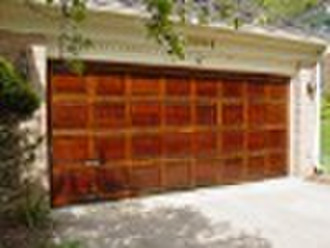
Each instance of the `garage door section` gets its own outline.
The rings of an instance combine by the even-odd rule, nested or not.
[[[288,78],[276,76],[230,73],[122,65],[91,62],[86,62],[86,72],[80,76],[70,73],[59,60],[50,62],[49,98],[52,184],[52,202],[54,206],[59,206],[90,201],[125,198],[155,192],[211,185],[240,183],[285,175],[288,164],[287,154],[288,150]]]

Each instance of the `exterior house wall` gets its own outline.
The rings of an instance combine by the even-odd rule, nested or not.
[[[320,129],[318,120],[319,116],[318,106],[320,89],[318,81],[318,72],[317,65],[312,65],[300,67],[299,68],[296,75],[291,79],[291,143],[290,141],[291,149],[291,172],[293,175],[310,176],[319,164],[319,129]],[[307,91],[308,84],[315,88],[315,92],[311,94]]]
[[[205,68],[223,70],[269,73],[291,76],[290,90],[290,131],[290,175],[309,175],[318,164],[318,153],[317,136],[319,131],[318,122],[318,93],[313,100],[306,92],[307,84],[318,85],[316,63],[324,49],[324,44],[313,41],[286,37],[280,38],[268,37],[264,35],[232,31],[224,29],[207,29],[203,27],[196,32],[196,28],[190,27],[185,31],[190,40],[187,50],[189,55],[185,61],[176,61],[169,57],[152,41],[146,39],[142,21],[134,17],[123,17],[116,14],[112,15],[98,13],[90,17],[90,22],[85,25],[83,32],[89,37],[93,37],[94,47],[81,53],[81,57],[86,59],[136,63],[155,64],[195,68]],[[47,79],[47,59],[59,56],[57,38],[58,30],[54,26],[58,21],[43,20],[32,12],[15,5],[12,10],[6,1],[0,1],[0,49],[0,54],[10,58],[14,63],[22,51],[28,51],[29,65],[32,81],[36,83],[36,87],[45,100]],[[47,131],[47,111],[45,101],[43,101],[42,109],[36,114],[34,125],[44,137]],[[38,156],[37,171],[44,175],[48,165],[47,152],[47,141],[45,139]],[[210,49],[210,41],[213,41],[214,48]],[[110,22],[112,27],[107,26]],[[15,30],[10,32],[5,30]]]

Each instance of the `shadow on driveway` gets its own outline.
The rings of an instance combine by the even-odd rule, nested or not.
[[[245,233],[239,230],[234,230],[228,222],[218,223],[213,223],[207,218],[191,207],[161,207],[147,208],[134,203],[110,205],[102,205],[84,207],[76,209],[66,210],[62,212],[55,213],[55,217],[58,223],[56,229],[55,240],[80,240],[82,247],[91,248],[271,248],[271,244],[266,240],[257,234],[251,234]]]

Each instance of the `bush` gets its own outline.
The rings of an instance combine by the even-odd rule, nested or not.
[[[40,104],[40,100],[37,94],[33,89],[31,85],[22,78],[19,75],[12,65],[0,57],[0,149],[0,214],[7,217],[17,216],[17,211],[22,211],[22,216],[26,216],[26,223],[31,226],[40,216],[35,212],[40,210],[39,204],[39,200],[31,202],[32,193],[31,189],[32,185],[36,185],[33,178],[28,175],[36,156],[35,151],[41,141],[41,137],[29,128],[19,125],[24,121],[28,120],[38,108]],[[26,209],[22,210],[23,205]]]
[[[20,120],[24,120],[32,116],[32,115],[38,108],[40,104],[40,100],[37,94],[33,89],[30,84],[23,79],[15,70],[12,65],[2,58],[0,56],[0,112],[1,116],[8,116],[13,117]]]

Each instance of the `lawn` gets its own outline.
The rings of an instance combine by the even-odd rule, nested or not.
[[[321,138],[321,143],[322,153],[321,162],[324,168],[327,172],[330,172],[330,101],[328,98],[328,101],[322,101],[322,111]]]

